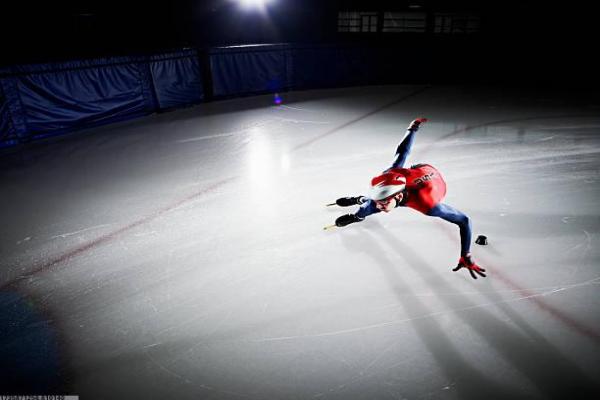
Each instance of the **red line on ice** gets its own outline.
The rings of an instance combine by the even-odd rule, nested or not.
[[[598,343],[600,343],[600,334],[557,309],[544,302],[526,289],[521,287],[507,276],[501,273],[499,269],[493,269],[492,274],[508,286],[521,292],[527,295],[527,299],[536,304],[537,306],[546,311],[569,327],[588,337]],[[453,136],[462,133],[478,128],[486,127],[503,123],[510,123],[534,120],[571,118],[584,117],[588,117],[591,115],[585,114],[575,115],[571,114],[569,115],[539,116],[499,120],[461,128],[444,135],[435,142],[427,146],[421,154],[425,154],[432,150],[436,144]],[[455,241],[457,238],[447,230],[445,230]],[[485,265],[482,267],[486,268],[489,266]]]
[[[361,116],[345,123],[337,127],[331,129],[315,137],[297,145],[290,150],[294,151],[301,149],[336,132],[366,118],[382,111],[385,109],[404,101],[419,94],[430,87],[426,86],[384,105]]]
[[[204,189],[190,195],[147,216],[141,218],[121,228],[103,235],[94,240],[79,246],[48,261],[37,267],[26,268],[26,273],[12,280],[0,285],[0,290],[22,281],[39,273],[50,269],[70,259],[112,240],[116,237],[156,218],[163,214],[176,208],[240,177],[234,176],[218,182]],[[381,111],[416,95],[427,89],[429,87],[423,87],[417,90],[378,108],[360,117],[345,123],[303,143],[298,145],[291,150],[294,151],[305,147],[354,123],[364,119]]]
[[[120,235],[154,219],[174,209],[211,192],[219,187],[225,185],[238,177],[231,177],[222,180],[192,194],[158,210],[152,214],[148,215],[130,223],[129,224],[114,231],[105,234],[87,243],[81,245],[45,262],[41,265],[26,269],[27,272],[13,280],[0,285],[0,290],[18,283],[41,272],[48,270],[72,258],[80,255],[103,244],[112,240]]]
[[[499,269],[494,269],[493,276],[498,278],[509,287],[517,290],[527,296],[527,299],[533,302],[539,307],[553,316],[571,328],[588,337],[598,343],[600,343],[600,335],[592,329],[559,310],[548,304],[527,289],[520,286],[507,276],[499,272]]]

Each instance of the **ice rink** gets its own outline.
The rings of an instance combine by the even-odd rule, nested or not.
[[[282,93],[283,105],[275,106],[271,95],[220,101],[81,132],[5,153],[0,158],[0,330],[0,392],[71,394],[88,399],[600,399],[600,98],[572,91],[414,85],[365,87]],[[429,163],[440,169],[448,184],[446,202],[472,217],[473,235],[487,235],[490,245],[471,247],[476,260],[488,270],[488,277],[473,280],[465,270],[452,272],[461,252],[457,227],[405,208],[368,217],[364,222],[324,231],[339,215],[356,210],[324,206],[338,197],[368,193],[370,179],[388,167],[410,120],[422,116],[431,120],[420,129],[407,164]]]

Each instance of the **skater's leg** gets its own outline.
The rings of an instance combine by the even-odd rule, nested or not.
[[[407,130],[405,136],[398,146],[396,150],[394,162],[390,168],[399,168],[403,167],[412,147],[417,129]]]
[[[460,230],[461,244],[461,256],[465,256],[469,253],[472,233],[470,218],[458,210],[446,204],[439,203],[430,210],[427,215],[441,218],[458,226]]]
[[[403,139],[398,146],[396,150],[395,157],[394,161],[392,165],[388,170],[392,168],[399,168],[403,167],[406,160],[410,152],[413,142],[414,142],[415,134],[418,130],[421,124],[425,123],[428,120],[425,118],[417,118],[411,122],[407,130]]]

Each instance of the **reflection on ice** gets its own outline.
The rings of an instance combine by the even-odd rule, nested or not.
[[[597,109],[566,102],[564,94],[556,93],[557,102],[536,102],[540,94],[477,88],[387,86],[286,93],[285,105],[274,107],[270,98],[263,96],[212,103],[95,130],[24,150],[0,159],[0,218],[1,290],[26,298],[35,305],[36,317],[17,321],[20,313],[6,312],[2,322],[18,328],[18,342],[0,338],[0,361],[19,353],[28,339],[39,348],[50,320],[56,338],[46,350],[50,373],[39,375],[23,367],[18,378],[62,388],[87,399],[122,398],[287,398],[478,398],[493,393],[515,398],[592,398],[598,393],[600,362],[597,350],[600,321],[597,285],[600,274],[600,135]],[[354,210],[323,206],[340,196],[360,194],[374,175],[387,166],[408,122],[423,114],[431,120],[419,133],[409,162],[428,162],[440,169],[448,184],[447,200],[471,216],[474,232],[489,237],[489,246],[472,245],[475,256],[489,272],[488,278],[475,282],[453,272],[459,238],[453,227],[403,208],[342,229],[321,230],[340,215]],[[18,310],[26,304],[7,295],[2,308]]]

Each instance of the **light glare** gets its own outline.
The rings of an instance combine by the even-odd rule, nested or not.
[[[263,8],[266,4],[271,2],[271,0],[238,0],[240,4],[244,7],[251,8]]]

